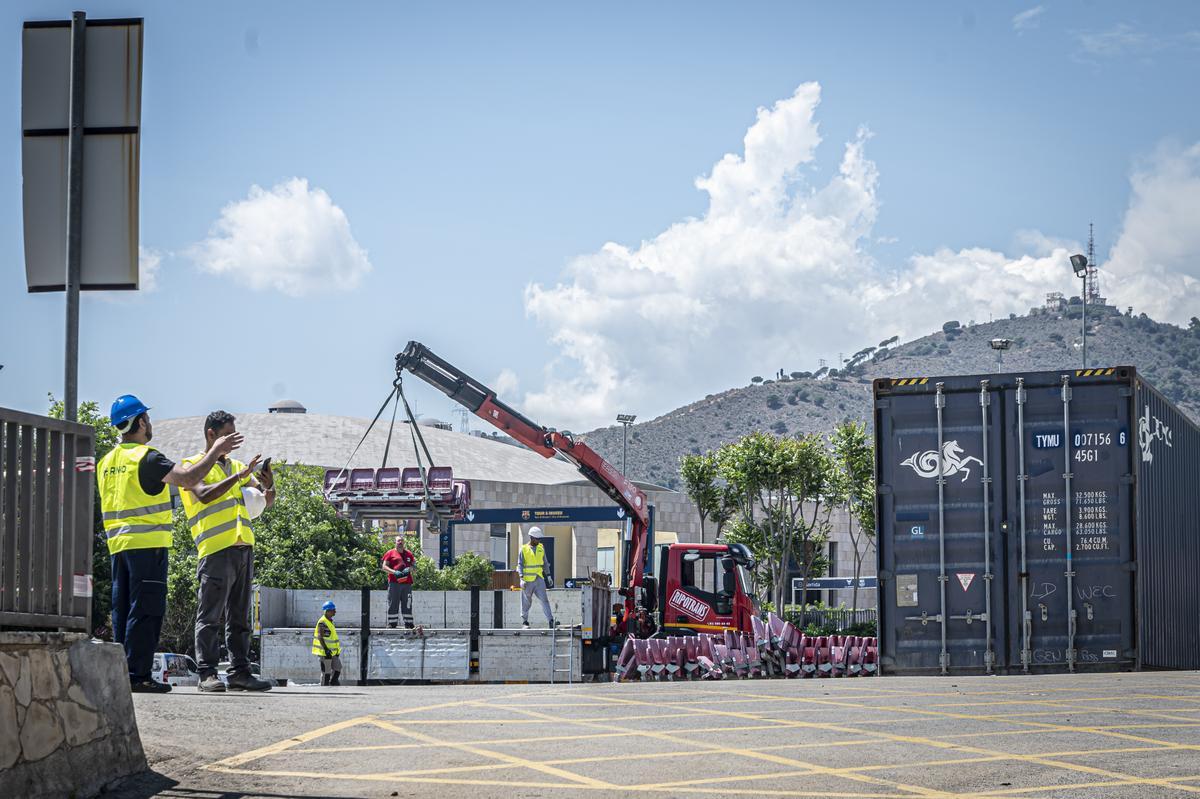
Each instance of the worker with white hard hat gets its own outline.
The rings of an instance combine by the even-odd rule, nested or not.
[[[254,569],[253,558],[254,535],[250,522],[275,502],[275,489],[269,458],[260,464],[261,456],[256,455],[248,465],[224,456],[212,466],[201,484],[180,493],[198,555],[198,602],[195,632],[197,660],[200,678],[198,689],[206,693],[230,691],[267,691],[272,683],[254,676],[250,669],[251,624],[250,613]],[[226,411],[213,411],[205,420],[204,433],[209,445],[218,438],[235,433],[235,418]],[[227,682],[222,682],[217,675],[222,638],[228,646],[230,664]],[[187,465],[197,458],[184,460]]]
[[[518,558],[518,568],[522,582],[522,601],[521,605],[522,627],[526,629],[530,627],[528,616],[533,597],[537,596],[541,602],[548,626],[552,629],[555,625],[547,593],[548,582],[546,573],[545,550],[541,542],[543,534],[539,527],[533,525],[528,532],[529,542],[521,547]]]

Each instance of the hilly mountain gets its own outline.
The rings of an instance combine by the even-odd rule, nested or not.
[[[841,369],[786,372],[781,380],[778,365],[764,364],[751,384],[714,394],[629,429],[627,472],[633,478],[679,489],[678,462],[682,455],[714,449],[758,429],[788,436],[828,431],[845,419],[870,422],[873,379],[880,377],[935,376],[997,372],[997,358],[988,341],[998,338],[1011,339],[1011,349],[1003,353],[1002,372],[1080,368],[1081,308],[1077,300],[1072,304],[1033,309],[1028,315],[982,323],[948,320],[940,331],[900,345],[892,338],[854,354]],[[1188,329],[1119,311],[1111,306],[1088,306],[1088,359],[1091,366],[1131,365],[1193,419],[1200,419],[1200,322],[1194,318]],[[617,425],[586,433],[585,440],[614,464],[621,464],[622,428]]]

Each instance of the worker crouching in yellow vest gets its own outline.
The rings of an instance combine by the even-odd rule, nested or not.
[[[260,456],[256,455],[248,464],[222,457],[208,471],[200,485],[181,494],[191,534],[198,551],[198,602],[195,632],[200,692],[247,691],[265,691],[271,688],[270,682],[252,676],[250,669],[250,605],[254,571],[252,514],[247,505],[246,496],[254,497],[260,511],[274,502],[273,476],[268,462],[259,471]],[[204,431],[207,442],[235,432],[235,417],[224,411],[215,411],[206,418]],[[230,661],[226,683],[217,676],[222,636],[226,642]]]
[[[322,686],[340,686],[340,675],[342,668],[340,657],[340,644],[333,618],[336,613],[336,606],[331,600],[323,604],[323,613],[314,628],[312,651],[320,660]]]
[[[121,442],[101,458],[96,473],[106,544],[111,558],[113,639],[124,647],[132,692],[169,693],[171,686],[152,680],[151,670],[166,607],[168,552],[173,543],[172,504],[168,485],[186,488],[196,485],[219,458],[227,455],[241,443],[239,435],[217,437],[209,441],[209,449],[191,465],[177,465],[149,444],[154,432],[147,407],[135,395],[121,395],[111,406],[110,421],[121,434]]]

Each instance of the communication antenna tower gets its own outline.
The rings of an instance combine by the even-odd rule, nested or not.
[[[1099,304],[1100,293],[1098,271],[1095,260],[1094,233],[1094,225],[1089,222],[1089,236],[1087,253],[1088,263],[1086,274],[1086,295],[1083,302],[1093,305]]]
[[[451,413],[458,418],[458,432],[466,434],[470,432],[469,423],[469,411],[465,408],[456,406],[451,409]]]
[[[827,365],[826,359],[820,357],[818,361],[819,369],[824,369]]]

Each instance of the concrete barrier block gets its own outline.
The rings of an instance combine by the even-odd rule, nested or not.
[[[124,653],[119,645],[92,641],[82,634],[53,633],[0,633],[0,797],[93,796],[109,784],[147,768],[136,724]]]

